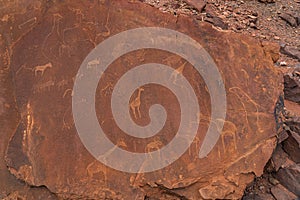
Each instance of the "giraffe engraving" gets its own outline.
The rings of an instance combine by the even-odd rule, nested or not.
[[[141,94],[144,90],[143,88],[139,88],[138,90],[138,94],[136,98],[130,103],[130,108],[133,113],[133,114],[135,118],[136,119],[137,119],[137,115],[136,112],[138,113],[138,117],[141,118],[140,107],[141,103],[140,98],[141,98]]]

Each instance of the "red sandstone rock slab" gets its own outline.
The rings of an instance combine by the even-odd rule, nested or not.
[[[297,197],[296,195],[289,191],[284,187],[281,185],[279,184],[277,185],[272,188],[271,187],[271,192],[274,197],[279,200],[280,199],[296,199]]]
[[[284,102],[286,110],[289,112],[289,116],[291,117],[295,117],[300,116],[300,105],[297,103],[296,103],[292,101],[286,100]]]
[[[155,9],[138,2],[123,1],[70,1],[42,4],[32,8],[39,13],[30,17],[27,10],[15,16],[14,23],[10,21],[12,33],[20,31],[19,25],[31,28],[11,46],[11,60],[8,64],[14,79],[17,107],[21,117],[19,125],[11,139],[7,154],[7,163],[12,173],[29,184],[37,186],[44,185],[51,191],[65,199],[85,199],[89,198],[102,199],[142,199],[146,197],[157,197],[161,199],[240,198],[246,185],[253,179],[253,174],[260,175],[275,146],[275,122],[273,114],[276,101],[282,90],[281,74],[272,67],[273,61],[265,56],[264,51],[259,42],[251,38],[229,32],[221,32],[205,23],[198,24],[191,19],[184,17],[177,18],[168,14],[164,14]],[[163,169],[151,173],[132,174],[114,170],[104,165],[91,156],[82,143],[77,134],[72,116],[72,91],[74,78],[83,60],[95,46],[110,36],[132,28],[153,26],[164,27],[179,31],[188,35],[201,44],[212,57],[220,70],[227,91],[227,114],[222,134],[216,145],[207,157],[199,160],[198,153],[209,124],[211,108],[209,95],[204,81],[189,62],[183,74],[195,89],[201,110],[200,123],[196,138],[188,150],[175,162]],[[150,144],[156,144],[155,148],[159,148],[172,140],[178,125],[180,111],[175,96],[163,87],[147,85],[141,99],[141,119],[135,120],[139,124],[144,125],[149,122],[148,109],[154,103],[161,103],[171,115],[168,115],[165,131],[161,131],[158,136],[143,140],[130,137],[120,130],[114,122],[110,108],[110,98],[113,87],[117,81],[127,70],[144,63],[155,62],[169,65],[175,69],[185,63],[183,59],[167,52],[148,49],[130,53],[116,60],[106,72],[107,76],[99,81],[96,99],[104,98],[96,105],[96,109],[104,111],[96,114],[111,141],[128,151],[144,152]],[[133,93],[132,100],[136,97],[137,93]],[[24,21],[32,18],[32,23]]]
[[[295,195],[299,197],[300,195],[300,165],[295,163],[295,164],[289,166],[285,168],[280,169],[276,174],[277,179],[279,180],[282,185],[290,191],[294,193]]]
[[[288,73],[284,75],[284,89],[285,99],[298,103],[300,102],[299,93],[300,95],[300,90],[299,75],[293,72],[294,73]]]
[[[300,163],[300,137],[299,133],[293,132],[293,130],[290,134],[289,138],[282,143],[283,148],[288,154],[293,161],[297,163]]]
[[[287,132],[289,136],[282,144],[283,148],[294,162],[299,163],[300,161],[300,153],[299,155],[300,147],[300,135],[299,133],[300,129],[299,124],[300,126],[300,118],[299,120],[300,112],[300,105],[297,103],[290,101],[285,101],[285,106],[287,115],[286,118],[285,123],[287,128],[286,132]]]
[[[32,15],[41,15],[40,11],[36,12],[32,8],[39,5],[39,2],[12,2],[7,1],[3,2],[0,2],[1,11],[0,12],[0,82],[0,128],[1,126],[0,136],[0,199],[8,200],[13,199],[21,199],[32,200],[41,199],[54,200],[58,198],[44,187],[30,187],[10,173],[6,165],[5,156],[9,140],[14,133],[18,125],[20,118],[19,114],[17,111],[14,93],[12,75],[9,66],[11,58],[10,55],[10,50],[13,46],[24,34],[30,30],[32,21],[34,22]],[[20,24],[19,29],[12,29],[12,23],[14,20],[18,23],[20,19],[27,23]],[[21,14],[24,18],[13,18],[19,15],[22,10],[17,8],[25,8],[27,7],[31,12]],[[28,21],[29,18],[33,19]],[[22,28],[22,31],[18,30]]]
[[[264,41],[263,40],[262,45],[266,54],[266,56],[270,56],[274,63],[276,63],[278,61],[279,57],[280,47],[277,43]]]
[[[186,0],[187,3],[193,6],[200,12],[202,12],[206,5],[206,2],[203,0]]]

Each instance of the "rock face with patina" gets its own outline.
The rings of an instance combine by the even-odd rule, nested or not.
[[[15,125],[15,130],[8,144],[6,159],[10,172],[20,179],[33,186],[44,186],[60,197],[69,199],[145,199],[145,197],[164,199],[229,199],[240,198],[246,185],[253,180],[254,175],[261,175],[264,167],[274,149],[276,130],[274,114],[274,108],[277,100],[282,91],[281,74],[273,68],[272,58],[266,57],[260,42],[246,36],[218,30],[207,23],[200,23],[188,17],[171,15],[139,2],[123,1],[68,1],[52,3],[35,3],[26,7],[25,11],[20,8],[20,12],[6,21],[12,28],[4,34],[5,39],[13,42],[6,44],[9,51],[9,62],[4,63],[12,75],[16,105],[16,113],[20,116]],[[159,63],[171,66],[175,70],[185,66],[181,73],[190,82],[198,99],[200,108],[199,119],[200,125],[193,143],[185,153],[176,161],[163,169],[154,172],[134,174],[117,171],[106,166],[94,158],[83,145],[77,133],[72,114],[72,99],[74,82],[78,70],[85,57],[100,43],[111,36],[127,30],[141,27],[164,27],[184,33],[194,39],[209,53],[216,64],[224,81],[227,97],[227,112],[220,138],[212,150],[205,158],[199,159],[198,154],[210,122],[212,105],[206,84],[191,64],[182,58],[169,52],[153,49],[145,49],[128,53],[115,60],[104,73],[99,82],[96,93],[96,107],[98,121],[110,140],[124,150],[132,152],[148,152],[158,150],[169,143],[175,137],[180,120],[180,107],[177,99],[168,88],[154,84],[143,85],[143,90],[134,92],[128,104],[128,110],[132,102],[136,101],[141,114],[137,116],[130,110],[133,121],[142,126],[150,122],[148,111],[152,104],[161,104],[168,114],[166,124],[157,135],[144,139],[129,136],[117,126],[112,114],[110,101],[114,87],[123,74],[138,65],[149,63]],[[15,32],[22,32],[16,40],[12,38]]]

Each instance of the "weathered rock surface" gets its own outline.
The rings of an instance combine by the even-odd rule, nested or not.
[[[280,182],[284,186],[290,191],[299,197],[300,195],[300,168],[299,164],[294,164],[282,169],[281,169],[277,172],[276,177]]]
[[[284,75],[284,91],[285,99],[288,100],[298,103],[300,103],[300,84],[299,79],[300,81],[300,75],[298,71],[294,71],[293,73],[288,73]]]
[[[289,158],[295,162],[296,163],[300,163],[300,112],[300,105],[297,103],[289,101],[286,100],[285,103],[286,113],[284,125],[284,131],[288,137],[282,141],[282,147],[284,151],[288,154]]]
[[[292,15],[293,14],[287,13],[283,13],[279,15],[280,18],[284,20],[292,26],[295,27],[297,27],[298,23],[297,22],[297,18]]]
[[[221,29],[226,30],[228,29],[228,25],[225,23],[224,23],[222,19],[218,17],[210,15],[207,15],[204,19],[204,21],[212,24],[217,27],[220,27]]]
[[[279,154],[275,152],[272,158],[276,157],[280,157],[277,162],[274,162],[275,166],[278,165],[275,168],[276,173],[274,173],[276,178],[279,180],[282,185],[298,197],[300,196],[300,148],[300,106],[298,103],[287,101],[285,101],[286,113],[285,126],[285,130],[288,134],[288,138],[284,140],[279,147],[281,156],[278,156]],[[279,165],[280,162],[280,167]]]
[[[267,56],[271,57],[271,58],[275,64],[278,61],[279,57],[280,47],[277,43],[264,41],[263,40],[262,45],[266,55]]]
[[[275,186],[276,187],[271,188],[271,192],[274,197],[279,200],[280,199],[296,199],[297,197],[297,196],[288,190],[284,187],[281,185],[279,184]]]
[[[300,60],[300,50],[298,50],[298,49],[294,47],[284,45],[286,46],[282,47],[281,46],[281,51],[282,53],[287,55],[298,60],[299,62]]]
[[[299,130],[300,125],[299,121],[300,111],[300,105],[297,103],[291,101],[285,100],[283,109],[281,109],[282,113],[281,120],[279,120],[281,125],[278,130],[279,134],[278,139],[278,144],[270,160],[266,166],[264,173],[262,177],[256,178],[255,182],[250,185],[246,190],[247,195],[243,199],[251,198],[253,194],[253,196],[262,196],[260,195],[270,196],[271,193],[275,200],[288,199],[299,199],[300,181],[299,154],[300,150],[299,145],[300,144],[298,139],[300,131]],[[262,191],[261,188],[265,188]]]
[[[266,3],[275,3],[275,0],[259,0],[259,2]]]
[[[254,200],[252,199],[257,200],[275,200],[273,196],[270,194],[252,194],[247,197],[242,199],[245,200]]]
[[[22,35],[28,31],[30,27],[23,27],[23,32],[10,29],[12,24],[7,22],[15,15],[19,15],[22,10],[15,8],[30,6],[30,4],[24,1],[22,2],[1,2],[0,4],[1,8],[0,15],[0,83],[0,153],[0,199],[11,200],[19,199],[34,200],[40,199],[51,200],[57,200],[56,196],[44,187],[32,187],[19,180],[9,172],[5,159],[5,154],[9,141],[9,140],[14,133],[18,125],[20,118],[16,105],[14,94],[14,90],[11,69],[10,71],[11,49],[16,41],[22,37]],[[32,6],[39,2],[35,2]],[[30,14],[36,14],[35,12]]]
[[[248,37],[228,32],[219,31],[205,23],[198,23],[186,17],[176,17],[162,13],[155,9],[139,2],[123,1],[58,1],[54,3],[37,1],[33,4],[16,7],[16,14],[3,18],[7,22],[1,31],[9,42],[6,46],[9,59],[4,65],[12,73],[17,112],[13,110],[12,115],[19,115],[20,119],[10,122],[16,127],[7,151],[7,164],[12,174],[31,185],[38,186],[45,186],[60,197],[68,199],[146,199],[144,197],[164,199],[201,199],[224,198],[231,199],[240,198],[246,185],[253,180],[254,175],[260,176],[275,146],[275,133],[274,106],[282,89],[281,74],[272,67],[274,61],[265,57],[265,53],[259,42]],[[178,30],[190,36],[202,45],[209,53],[217,64],[224,80],[227,94],[227,115],[225,125],[218,143],[206,158],[198,160],[197,155],[208,126],[211,107],[204,81],[188,63],[183,73],[197,92],[201,113],[199,129],[195,141],[188,151],[174,163],[159,171],[143,174],[130,174],[114,170],[105,166],[92,157],[85,148],[78,137],[72,117],[71,100],[73,80],[84,58],[95,46],[108,37],[125,30],[144,26],[148,27],[157,26]],[[105,99],[95,107],[106,112],[96,114],[104,130],[110,130],[109,138],[115,143],[122,137],[124,150],[144,152],[148,144],[158,141],[165,146],[175,135],[177,127],[169,123],[158,136],[141,141],[127,135],[118,129],[111,115],[110,102],[111,91],[117,80],[129,69],[142,63],[155,62],[171,65],[174,69],[183,64],[184,60],[167,52],[148,49],[141,52],[133,52],[115,61],[105,74],[109,75],[99,81],[96,99]],[[180,121],[178,104],[173,95],[165,87],[145,86],[145,91],[141,97],[141,110],[143,118],[135,121],[141,125],[149,123],[148,108],[154,103],[160,103],[173,114],[166,120]],[[44,70],[37,70],[37,66],[49,66]]]
[[[202,12],[204,9],[206,5],[206,2],[203,0],[186,0],[187,3],[193,6],[200,12]]]

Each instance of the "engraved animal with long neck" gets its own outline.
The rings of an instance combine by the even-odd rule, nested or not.
[[[130,107],[132,111],[135,118],[136,119],[137,119],[136,110],[138,113],[139,118],[141,118],[140,108],[141,100],[140,102],[141,92],[145,90],[143,88],[139,88],[138,90],[138,94],[136,98],[130,103]]]

